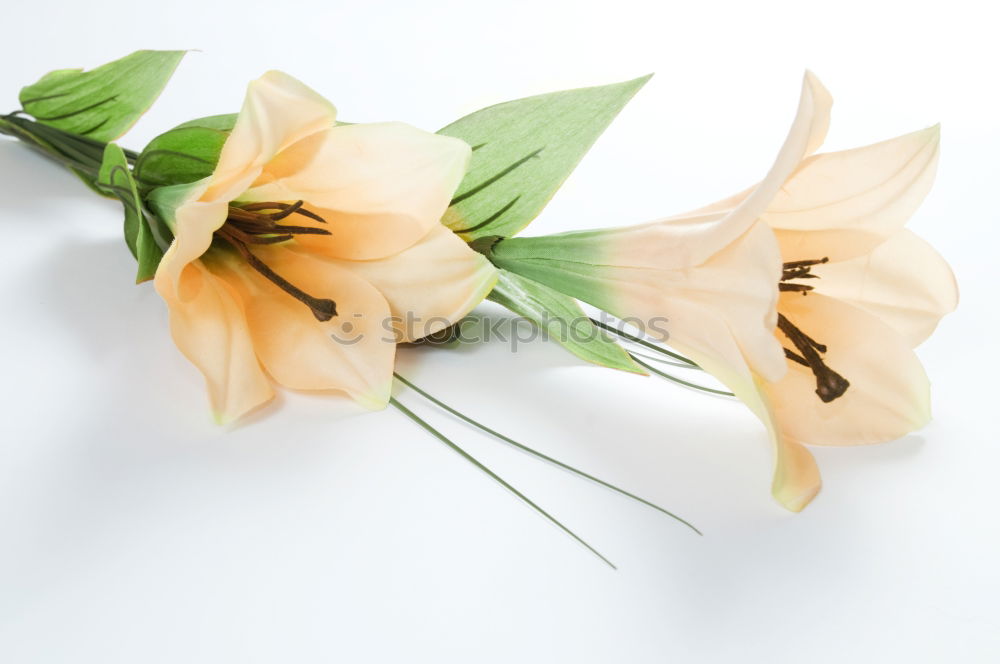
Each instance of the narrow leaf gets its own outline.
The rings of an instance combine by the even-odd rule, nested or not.
[[[560,467],[581,477],[592,481],[654,509],[674,519],[687,526],[699,535],[703,534],[696,527],[684,519],[657,505],[596,477],[518,442],[476,421],[437,399],[397,373],[394,373],[395,378],[435,405],[465,422],[496,438],[529,454]]]
[[[534,322],[551,338],[581,359],[598,365],[641,374],[646,374],[619,344],[595,326],[582,310],[576,300],[531,280],[501,269],[497,284],[489,295],[489,299]]]
[[[642,361],[636,354],[630,353],[630,357],[638,364],[657,376],[693,389],[718,395],[731,397],[736,396],[731,392],[717,389],[693,383],[682,379],[662,371]]]
[[[461,456],[535,510],[541,515],[575,540],[613,569],[617,569],[615,565],[585,541],[543,509],[495,473],[406,407],[395,398],[390,398],[390,403],[408,418],[456,452]]]
[[[675,359],[682,364],[692,368],[701,369],[696,363],[686,357],[655,344],[647,340],[628,333],[618,328],[595,319],[591,318],[593,324],[626,340],[640,345],[648,349]]]
[[[625,105],[651,76],[610,85],[557,92],[503,103],[477,111],[441,129],[438,133],[463,139],[474,147],[469,170],[443,220],[446,225],[468,241],[487,235],[511,236],[521,230],[537,216],[600,135]]]
[[[120,200],[123,204],[125,216],[124,229],[125,241],[138,263],[136,282],[140,283],[152,278],[163,255],[163,251],[158,244],[145,214],[135,180],[130,172],[125,154],[119,146],[110,142],[105,149],[104,157],[96,184],[98,188]]]
[[[100,141],[111,141],[125,133],[153,103],[162,91],[183,56],[185,51],[155,51],[143,50],[89,71],[70,69],[51,72],[35,83],[22,89],[19,97],[23,110],[41,123]]]

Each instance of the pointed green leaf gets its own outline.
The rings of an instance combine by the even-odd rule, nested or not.
[[[185,51],[153,51],[143,50],[89,71],[77,69],[58,70],[45,75],[38,82],[22,89],[19,97],[23,110],[40,122],[70,132],[102,141],[111,141],[125,133],[153,103],[162,91],[183,56]]]
[[[508,102],[486,108],[465,117],[442,129],[438,133],[463,139],[474,148],[469,170],[443,220],[446,225],[468,241],[486,235],[511,236],[521,230],[537,216],[600,135],[625,105],[651,76],[610,85],[557,92]]]
[[[137,284],[152,278],[163,255],[163,251],[157,242],[143,209],[136,183],[129,169],[125,154],[119,146],[109,142],[106,148],[97,183],[97,187],[118,198],[123,204],[125,213],[124,232],[126,244],[138,262]]]
[[[552,338],[578,357],[586,361],[603,366],[645,375],[645,371],[637,365],[622,347],[593,324],[574,299],[531,280],[501,269],[497,285],[487,298],[536,323]]]
[[[135,177],[144,188],[149,188],[191,183],[210,176],[217,163],[223,146],[235,123],[236,114],[209,117],[187,122],[156,137],[147,145],[138,158],[135,167]]]

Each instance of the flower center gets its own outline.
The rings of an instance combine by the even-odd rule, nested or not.
[[[303,200],[294,203],[262,202],[239,206],[230,205],[227,220],[214,234],[225,241],[238,251],[252,268],[285,292],[308,307],[318,321],[324,322],[329,320],[337,314],[334,300],[317,298],[306,293],[273,270],[250,250],[251,245],[274,244],[290,240],[296,235],[330,235],[330,231],[320,228],[276,223],[294,214],[297,214],[322,223],[327,223],[320,216],[303,208]]]
[[[850,385],[849,381],[827,366],[822,356],[827,352],[827,346],[818,342],[806,334],[783,315],[778,313],[778,327],[795,347],[796,352],[785,347],[784,351],[787,358],[810,369],[815,376],[817,385],[816,393],[824,403],[828,403],[842,396]],[[778,286],[780,291],[802,292],[803,297],[815,288],[810,285],[785,282],[797,279],[820,277],[811,273],[812,266],[827,263],[829,259],[825,258],[789,262],[783,263],[783,274]]]

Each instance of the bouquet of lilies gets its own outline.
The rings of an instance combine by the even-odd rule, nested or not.
[[[640,224],[533,237],[517,236],[536,217],[608,124],[649,78],[525,98],[485,108],[431,133],[400,123],[341,122],[332,103],[290,75],[272,70],[249,84],[240,113],[193,119],[158,136],[137,153],[115,143],[156,100],[184,54],[178,51],[141,51],[92,70],[57,70],[20,91],[20,110],[0,117],[0,130],[72,170],[93,192],[122,202],[125,243],[137,261],[137,283],[151,281],[169,309],[170,330],[178,349],[203,373],[212,410],[220,423],[232,422],[272,399],[276,384],[291,390],[336,391],[375,411],[391,404],[561,527],[579,538],[400,402],[393,394],[397,382],[491,435],[654,507],[666,510],[518,443],[434,398],[393,370],[397,345],[453,335],[473,308],[488,298],[534,323],[583,362],[643,375],[655,375],[743,401],[765,426],[774,449],[773,495],[786,509],[800,511],[818,494],[822,480],[808,445],[856,445],[890,441],[922,427],[930,418],[929,380],[913,350],[957,304],[957,288],[950,268],[934,249],[904,227],[933,185],[939,152],[938,125],[854,150],[819,153],[830,121],[831,96],[815,76],[807,71],[794,121],[770,169],[756,185],[700,209]],[[699,368],[721,382],[724,390],[681,379],[669,367]]]

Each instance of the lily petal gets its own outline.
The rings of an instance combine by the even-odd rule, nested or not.
[[[757,223],[739,238],[696,268],[660,274],[662,280],[658,285],[650,284],[657,292],[658,303],[651,307],[648,302],[623,298],[625,311],[668,317],[669,343],[701,348],[701,353],[713,352],[728,364],[736,364],[738,360],[727,351],[723,338],[733,338],[741,356],[755,373],[769,380],[778,380],[784,375],[786,368],[781,347],[774,341],[773,330],[776,323],[777,281],[780,276],[780,257],[771,231],[763,223]],[[705,346],[714,339],[718,342],[712,350]],[[636,274],[634,280],[649,281]]]
[[[904,230],[896,233],[876,247],[870,254],[843,261],[814,266],[811,272],[821,278],[814,283],[818,292],[854,305],[876,316],[906,338],[911,347],[915,347],[929,337],[942,317],[956,308],[958,303],[958,289],[953,272],[948,264],[933,247],[910,231]]]
[[[832,97],[816,76],[807,71],[804,77],[797,113],[785,141],[768,173],[760,183],[742,192],[694,211],[670,217],[666,221],[675,227],[675,232],[684,232],[672,253],[681,262],[688,265],[700,263],[719,248],[733,241],[763,215],[786,181],[799,166],[801,161],[820,147],[828,131]]]
[[[362,405],[373,410],[387,405],[391,384],[395,345],[392,329],[388,324],[389,307],[382,295],[364,279],[337,265],[280,246],[255,248],[256,255],[275,272],[313,297],[333,299],[336,304],[337,315],[325,322],[318,321],[309,308],[243,264],[236,265],[230,276],[245,293],[247,319],[257,355],[269,374],[280,384],[291,389],[310,390],[337,390],[345,392]]]
[[[237,293],[222,279],[216,276],[198,260],[185,266],[179,280],[180,287],[176,296],[172,289],[160,290],[163,282],[157,281],[157,288],[168,304],[171,332],[176,345],[187,358],[200,369],[206,380],[213,410],[221,423],[230,421],[273,398],[273,391],[256,358],[241,301]]]
[[[259,174],[264,165],[281,152],[305,138],[333,127],[336,119],[336,110],[330,102],[298,80],[279,71],[270,71],[249,84],[244,102],[236,123],[222,150],[218,164],[211,178],[211,185],[205,196],[206,200],[232,200],[248,186]]]
[[[158,265],[155,277],[157,289],[164,298],[175,299],[180,297],[180,279],[187,266],[200,257],[209,249],[215,231],[225,223],[228,207],[225,201],[203,202],[198,200],[207,188],[207,180],[190,184],[159,188],[153,191],[148,199],[151,206],[173,231],[174,239]]]
[[[400,342],[411,342],[434,333],[459,321],[487,296],[497,281],[497,271],[484,256],[470,249],[465,242],[445,226],[437,224],[424,238],[404,251],[386,258],[368,261],[333,261],[362,277],[378,289],[388,302]]]
[[[814,292],[806,296],[796,293],[782,293],[778,308],[794,325],[828,349],[823,358],[827,365],[849,381],[850,385],[843,395],[828,403],[822,402],[815,393],[815,378],[808,368],[789,361],[789,370],[781,381],[765,384],[763,388],[773,411],[778,430],[790,441],[813,445],[850,445],[879,443],[897,439],[925,425],[930,419],[929,381],[908,340],[872,314],[844,302]]]
[[[822,484],[818,467],[812,454],[803,446],[785,437],[779,432],[771,406],[764,392],[764,381],[752,375],[748,366],[740,360],[740,352],[731,338],[727,341],[725,336],[719,336],[707,347],[703,342],[691,344],[672,342],[673,346],[723,383],[759,418],[766,428],[774,450],[774,472],[772,484],[772,494],[785,508],[795,512],[801,511],[820,491]]]
[[[214,232],[226,222],[228,203],[238,197],[258,176],[265,163],[290,145],[319,131],[331,128],[335,124],[336,111],[330,103],[299,81],[281,72],[271,71],[249,84],[243,106],[236,123],[220,154],[219,162],[211,176],[199,182],[157,189],[153,195],[162,214],[173,217],[167,220],[176,238],[161,262],[156,278],[170,281],[174,290],[178,289],[178,279],[187,264],[204,254],[210,246]]]
[[[321,237],[303,238],[301,243],[334,258],[365,260],[387,257],[413,245],[437,226],[464,174],[471,154],[470,146],[458,139],[432,134],[401,123],[377,123],[340,126],[301,141],[269,163],[253,187],[240,198],[247,201],[284,200],[304,200],[327,221],[334,241]]]
[[[787,509],[794,512],[801,512],[815,497],[823,486],[816,460],[806,447],[777,434],[775,439],[776,451],[775,471],[772,486],[772,495]]]
[[[828,257],[832,260],[841,260],[865,254],[885,239],[902,228],[924,200],[934,181],[939,156],[940,128],[935,126],[886,141],[855,149],[817,155],[805,160],[775,196],[763,219],[777,232],[783,253],[789,260]]]

